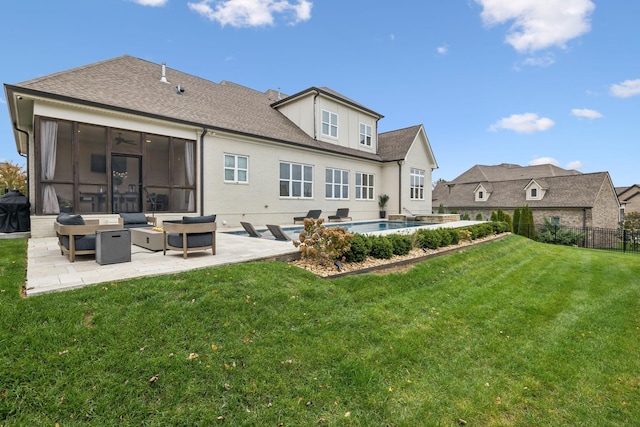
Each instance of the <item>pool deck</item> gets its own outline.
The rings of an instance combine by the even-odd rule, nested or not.
[[[295,258],[299,253],[298,249],[290,242],[277,241],[269,237],[255,238],[218,231],[216,256],[212,255],[211,250],[188,253],[188,258],[184,259],[180,251],[168,251],[166,256],[162,251],[155,252],[136,246],[131,247],[131,262],[103,265],[98,264],[94,255],[77,256],[75,262],[71,263],[66,256],[61,255],[56,238],[29,238],[28,245],[27,276],[25,286],[25,296],[32,296],[51,292],[81,288],[85,286],[143,277],[177,273],[190,270],[227,265],[251,261],[272,260],[286,260]],[[426,225],[421,228],[461,227],[477,223],[476,221],[459,221],[450,223]],[[375,234],[387,234],[397,232],[399,230],[389,230]],[[418,228],[410,228],[411,232]],[[296,235],[290,236],[296,240]]]

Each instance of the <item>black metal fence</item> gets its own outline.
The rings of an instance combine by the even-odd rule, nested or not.
[[[640,231],[636,230],[598,228],[588,227],[570,227],[558,225],[537,225],[530,228],[527,233],[520,233],[534,240],[546,243],[614,251],[640,254]]]

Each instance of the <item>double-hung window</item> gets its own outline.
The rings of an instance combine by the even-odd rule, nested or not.
[[[322,110],[322,134],[330,137],[337,138],[338,136],[338,118],[337,114],[331,112],[326,110]]]
[[[411,168],[410,173],[410,199],[415,200],[424,200],[425,171],[419,169]]]
[[[331,199],[340,199],[344,200],[349,198],[349,171],[337,169],[327,168],[326,171],[326,198]]]
[[[358,200],[374,200],[374,175],[360,172],[356,172],[355,179],[355,198]]]
[[[363,123],[360,123],[360,144],[369,147],[371,147],[372,143],[372,127]]]
[[[291,198],[313,198],[313,166],[286,162],[280,162],[280,197]]]
[[[224,157],[224,181],[231,183],[248,183],[248,157],[239,155],[225,154]]]

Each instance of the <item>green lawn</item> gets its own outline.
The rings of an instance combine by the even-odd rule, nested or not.
[[[540,244],[514,235],[497,241],[426,261],[405,273],[354,276],[327,280],[282,263],[253,263],[101,285],[22,299],[19,294],[24,275],[25,240],[0,242],[0,426],[109,425],[179,426],[212,425],[247,426],[455,426],[466,423],[471,426],[640,426],[640,260],[638,256]]]

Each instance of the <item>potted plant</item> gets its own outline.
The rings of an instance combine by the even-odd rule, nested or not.
[[[386,206],[390,198],[390,196],[386,194],[381,194],[378,201],[380,218],[385,218],[386,216]]]

